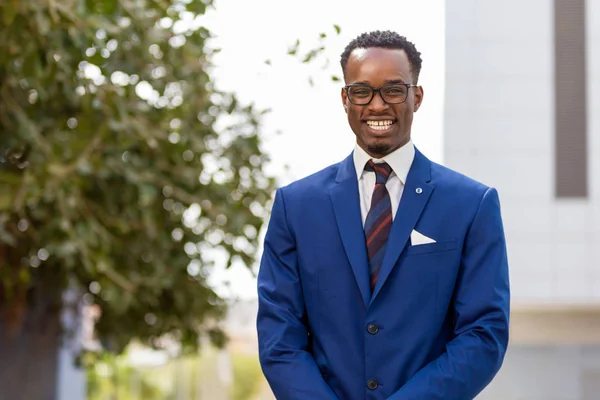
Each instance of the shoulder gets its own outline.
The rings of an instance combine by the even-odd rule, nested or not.
[[[331,186],[335,181],[342,162],[339,162],[322,169],[319,171],[281,187],[277,190],[281,193],[285,193],[286,201],[289,197],[294,198],[303,198],[327,192],[328,193]]]
[[[453,188],[457,190],[465,190],[475,192],[486,192],[491,187],[483,183],[478,181],[464,174],[445,166],[436,163],[432,161],[431,166],[432,181],[437,185],[446,186],[449,188]]]
[[[431,162],[431,174],[432,182],[435,186],[435,191],[454,198],[460,203],[464,205],[471,203],[476,207],[483,199],[488,194],[492,194],[497,197],[497,190],[491,186],[476,180],[466,175],[445,166]]]

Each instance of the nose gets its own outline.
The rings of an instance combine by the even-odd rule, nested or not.
[[[374,112],[380,112],[385,110],[390,107],[389,106],[383,99],[380,92],[378,90],[374,95],[374,96],[372,100],[369,104],[369,109]]]

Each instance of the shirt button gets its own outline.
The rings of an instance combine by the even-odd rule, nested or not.
[[[369,381],[368,379],[367,385],[368,389],[373,390],[377,389],[378,386],[378,382],[376,380],[372,379],[370,379]]]
[[[368,333],[372,334],[373,335],[379,332],[379,327],[375,324],[368,324],[367,329]]]

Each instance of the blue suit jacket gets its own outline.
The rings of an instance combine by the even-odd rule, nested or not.
[[[498,195],[495,190],[430,161],[417,150],[393,225],[377,283],[372,295],[369,286],[368,261],[360,211],[358,185],[352,157],[277,191],[266,237],[258,279],[259,312],[257,320],[260,360],[265,375],[277,399],[393,399],[460,400],[474,398],[492,379],[500,368],[507,348],[509,316],[509,286],[507,256]],[[433,239],[436,243],[411,246],[410,235],[413,229]]]

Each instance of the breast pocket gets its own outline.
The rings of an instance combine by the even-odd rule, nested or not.
[[[457,249],[457,241],[453,239],[454,240],[449,240],[440,242],[424,244],[420,245],[409,246],[406,250],[406,257],[414,255],[432,253],[449,251]]]

